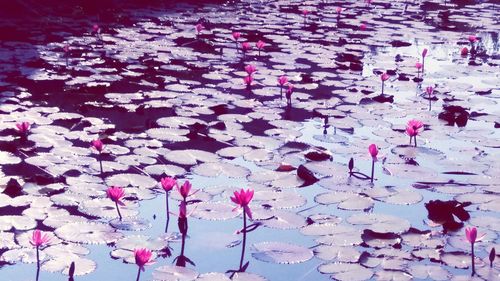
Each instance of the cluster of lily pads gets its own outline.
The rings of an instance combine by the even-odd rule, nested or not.
[[[413,63],[395,66],[411,74],[396,72],[384,63],[386,71],[374,70],[375,79],[361,79],[347,69],[357,69],[362,57],[370,62],[367,46],[386,44],[387,37],[367,39],[377,25],[385,20],[370,12],[374,5],[367,3],[353,3],[353,10],[335,7],[330,14],[290,5],[280,5],[281,15],[266,13],[273,5],[248,8],[264,22],[295,21],[299,24],[259,26],[252,20],[243,18],[240,28],[209,22],[201,17],[192,32],[193,22],[166,27],[153,21],[142,22],[136,26],[116,29],[113,34],[94,24],[90,37],[45,49],[41,56],[48,62],[47,71],[36,72],[29,78],[35,81],[62,80],[68,89],[81,89],[85,96],[106,89],[103,94],[75,105],[79,113],[67,112],[48,106],[27,108],[30,104],[11,100],[8,109],[21,109],[24,113],[15,112],[8,120],[31,120],[16,125],[18,140],[9,139],[17,148],[10,150],[24,159],[2,151],[3,163],[36,169],[36,175],[20,188],[12,181],[0,206],[14,207],[14,215],[0,217],[0,228],[3,232],[0,237],[5,243],[2,262],[37,262],[37,270],[61,271],[70,276],[91,273],[96,263],[85,257],[89,251],[80,244],[111,244],[111,257],[138,265],[137,281],[147,265],[170,252],[169,243],[181,242],[180,252],[171,265],[159,266],[153,273],[153,280],[228,280],[262,280],[244,260],[248,232],[260,227],[272,238],[273,231],[295,229],[306,238],[314,237],[310,247],[283,242],[262,242],[253,244],[253,257],[259,261],[283,264],[305,264],[314,257],[322,261],[320,265],[307,264],[337,280],[366,280],[374,277],[384,280],[407,280],[411,278],[446,280],[451,279],[453,269],[471,269],[476,278],[490,279],[498,276],[494,246],[500,220],[481,214],[471,219],[464,208],[473,204],[480,212],[498,212],[498,192],[490,181],[497,178],[496,161],[488,149],[498,147],[488,130],[450,127],[444,130],[431,111],[431,101],[446,101],[454,106],[465,103],[451,94],[447,83],[425,88],[424,98],[429,100],[429,114],[414,106],[422,99],[411,99],[411,106],[396,102],[391,106],[388,85],[399,92],[414,70]],[[220,273],[199,274],[188,267],[195,264],[185,253],[189,216],[206,220],[224,220],[238,216],[229,200],[243,209],[242,250],[238,269]],[[142,236],[124,236],[121,231],[146,229],[150,223],[136,218],[140,202],[146,204],[158,195],[159,186],[165,193],[165,234],[153,239]],[[188,167],[193,177],[243,179],[249,190],[225,186],[206,187],[193,193],[189,179],[181,185],[174,179],[186,175]],[[422,94],[421,82],[431,80],[432,57],[425,48],[416,66],[417,93]],[[424,205],[429,213],[423,227],[432,230],[421,230],[422,211],[408,223],[407,209],[425,199],[433,199]],[[177,216],[178,236],[168,232],[171,212],[169,204],[173,198],[180,203]],[[142,90],[132,93],[113,92],[108,87],[128,79]],[[459,55],[475,57],[481,54],[479,38],[468,36],[471,51],[462,49]],[[134,115],[126,126],[104,121],[114,112]],[[440,118],[458,124],[465,112],[450,107]],[[452,145],[446,153],[439,150],[451,140],[478,146],[467,148]],[[477,107],[496,103],[487,99],[472,98],[463,100]],[[477,228],[467,228],[465,238],[458,232],[470,218],[469,224],[478,226],[487,236],[477,235]],[[489,122],[496,116],[476,112],[471,119]],[[340,90],[331,96],[320,96],[328,86]],[[365,24],[354,18],[354,9],[363,11]],[[382,33],[393,27],[391,20],[405,16],[386,17],[390,25],[382,25]],[[455,154],[468,157],[466,161],[445,158]],[[131,38],[141,38],[135,49],[129,47]],[[380,205],[390,207],[391,215],[380,213]],[[332,47],[324,42],[318,30],[323,29]],[[90,141],[98,161],[90,156],[87,146]],[[370,128],[369,137],[352,132]],[[255,42],[259,56],[252,56],[251,42]],[[489,251],[489,270],[481,257]],[[45,231],[26,232],[38,227],[40,220]],[[58,62],[54,54],[62,51],[64,61]],[[304,75],[310,67],[319,65],[323,68],[310,70],[313,75]],[[342,69],[339,73],[329,70],[334,63]],[[168,49],[173,59],[167,63],[164,55]],[[104,118],[89,117],[98,109]],[[382,82],[382,94],[377,93],[379,75]],[[281,105],[284,90],[288,107]],[[348,28],[353,40],[343,38]],[[92,220],[109,219],[109,224]],[[334,60],[327,55],[339,52]],[[253,38],[240,44],[242,37]],[[336,29],[332,36],[326,27]],[[190,232],[191,237],[206,235]],[[394,39],[393,46],[403,43]]]

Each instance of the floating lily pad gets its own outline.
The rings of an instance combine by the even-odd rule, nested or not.
[[[54,232],[57,236],[63,240],[70,242],[88,244],[105,244],[114,242],[119,239],[123,237],[123,235],[110,226],[106,224],[90,222],[82,223],[69,223],[58,228]]]
[[[153,280],[164,281],[190,281],[194,280],[198,277],[198,273],[193,270],[188,268],[170,265],[167,265],[156,268],[153,274]]]
[[[253,257],[261,261],[273,263],[284,264],[292,264],[304,262],[312,258],[314,253],[309,249],[301,246],[280,242],[262,242],[253,245],[256,251],[256,252],[252,254]]]

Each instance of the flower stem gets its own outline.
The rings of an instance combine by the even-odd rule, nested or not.
[[[283,90],[283,86],[280,86],[280,95],[282,100],[283,95],[282,94]]]
[[[119,216],[120,222],[122,220],[122,216],[120,211],[119,208],[118,202],[115,202],[115,207],[116,205],[117,212]]]
[[[382,94],[384,94],[384,84],[385,84],[383,80],[382,82]]]
[[[36,280],[37,281],[39,280],[40,265],[39,250],[39,246],[37,246],[36,249],[37,265]]]
[[[140,278],[141,268],[139,267],[137,275],[136,281],[139,281]]]
[[[417,137],[415,134],[414,139],[414,146],[417,147]]]
[[[239,265],[240,271],[242,268],[244,259],[246,244],[246,229],[247,225],[246,218],[246,213],[247,212],[243,211],[243,236],[242,247],[242,251],[240,261],[240,267]]]
[[[101,152],[99,152],[99,156],[97,157],[99,157],[100,169],[101,174],[101,178],[104,179],[103,170],[102,160],[102,156]]]
[[[167,215],[166,222],[165,233],[169,232],[168,231],[168,229],[170,218],[169,207],[168,192],[166,192],[166,211]]]
[[[474,247],[474,243],[471,243],[471,247],[472,255],[471,253],[472,263],[472,271],[471,276],[474,276],[475,274],[475,265],[474,258],[475,260]]]
[[[374,172],[375,160],[372,159],[372,163],[371,176],[371,181],[373,184],[374,176]]]

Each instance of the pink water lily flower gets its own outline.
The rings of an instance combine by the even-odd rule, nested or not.
[[[250,64],[246,66],[245,65],[245,70],[249,76],[250,75],[253,74],[257,70],[255,66],[251,64]]]
[[[36,247],[39,247],[44,246],[49,244],[51,239],[46,233],[43,233],[39,230],[34,230],[30,239],[30,244]]]
[[[250,87],[253,81],[253,80],[252,76],[248,75],[250,76],[247,76],[243,78],[244,82],[247,86],[248,87]]]
[[[343,11],[343,8],[339,7],[336,8],[336,13],[339,14]]]
[[[406,130],[405,130],[408,136],[413,137],[417,135],[418,135],[418,130],[416,130],[411,127],[406,127]]]
[[[416,148],[417,144],[417,136],[419,133],[419,128],[420,130],[423,126],[423,124],[421,121],[415,120],[410,120],[407,124],[406,129],[406,133],[409,137],[410,135],[410,146],[411,144],[412,139],[414,139],[415,145]]]
[[[368,150],[372,158],[376,158],[378,154],[378,149],[376,145],[374,144],[370,144],[368,148]]]
[[[389,75],[387,73],[383,73],[382,75],[381,73],[380,79],[383,81],[385,81],[389,79]]]
[[[244,212],[248,215],[251,220],[252,218],[252,213],[249,207],[250,206],[248,206],[252,199],[254,194],[254,190],[250,189],[246,190],[242,189],[239,192],[237,191],[234,192],[234,196],[229,198],[236,204],[240,206],[239,207],[243,208]]]
[[[376,145],[374,144],[370,144],[368,148],[368,150],[370,154],[372,157],[372,162],[371,177],[371,181],[373,184],[374,178],[374,170],[375,162],[377,161],[378,149]],[[351,167],[350,170],[352,170]]]
[[[95,24],[93,26],[93,32],[96,33],[100,33],[101,29],[100,29],[99,25]]]
[[[409,121],[408,120],[407,127],[410,127],[414,129],[414,130],[418,130],[422,128],[423,126],[423,122],[422,122],[418,120],[413,119]]]
[[[112,186],[114,187],[109,187],[106,191],[107,197],[117,204],[122,206],[126,205],[120,200],[124,197],[125,194],[125,191],[120,187]]]
[[[98,151],[98,152],[102,152],[104,147],[104,146],[103,142],[99,139],[97,139],[92,141],[91,142],[91,147],[92,147]]]
[[[256,46],[259,50],[264,48],[265,46],[265,42],[264,42],[261,40],[259,40],[256,44]]]
[[[26,135],[29,131],[30,127],[31,126],[29,122],[20,122],[22,123],[17,123],[16,126],[18,133],[22,135]]]
[[[360,24],[359,28],[361,31],[365,31],[367,27],[366,24],[362,23],[364,24]]]
[[[475,35],[469,35],[468,38],[469,42],[472,43],[478,42],[476,41],[478,40],[477,37]]]
[[[465,234],[466,238],[469,242],[471,245],[471,256],[472,262],[471,260],[472,268],[471,266],[472,276],[476,275],[475,274],[475,260],[474,247],[475,243],[482,240],[485,236],[485,234],[481,234],[478,238],[478,235],[476,227],[466,227],[465,230]]]
[[[136,249],[134,250],[135,262],[139,267],[140,270],[145,271],[145,270],[144,266],[153,264],[154,262],[152,259],[152,251],[146,248],[139,248],[141,249]]]
[[[205,27],[200,23],[198,24],[197,25],[196,23],[195,28],[198,34],[200,34],[201,31],[205,29]]]
[[[461,50],[461,55],[463,56],[467,56],[469,51],[467,47],[463,47]]]
[[[309,13],[310,12],[306,9],[302,10],[302,13],[305,18]]]
[[[70,46],[67,44],[66,43],[63,47],[63,51],[66,53],[68,53],[70,50]]]
[[[284,86],[288,81],[288,78],[285,76],[280,76],[278,79],[278,83],[280,86]]]
[[[418,62],[415,64],[415,67],[418,69],[416,70],[420,70],[422,67],[422,63]]]
[[[177,182],[175,178],[167,177],[165,177],[160,180],[160,184],[161,183],[163,189],[167,192],[173,189],[173,187],[177,185]]]
[[[425,58],[428,52],[428,49],[426,48],[424,48],[422,52],[422,57]]]
[[[241,45],[241,47],[244,53],[249,52],[247,51],[251,50],[251,47],[249,42],[243,42]]]
[[[237,41],[239,41],[237,40],[241,37],[241,33],[239,32],[233,32],[232,35],[234,40]]]
[[[434,89],[432,86],[428,86],[427,88],[426,86],[426,92],[430,97],[433,93]]]
[[[192,187],[191,182],[190,184],[189,180],[186,180],[180,188],[177,184],[177,188],[179,193],[183,198],[185,202],[187,198],[187,197],[195,193],[192,193],[190,194]]]
[[[465,230],[466,239],[470,242],[469,243],[473,244],[482,240],[483,240],[486,234],[481,234],[478,238],[477,228],[475,227],[466,227]]]

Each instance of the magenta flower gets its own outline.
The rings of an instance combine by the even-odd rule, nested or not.
[[[475,242],[481,241],[484,238],[485,234],[482,234],[479,238],[478,235],[476,227],[466,227],[465,232],[466,239],[468,240],[471,245],[471,249],[472,267],[472,274],[470,275],[474,276],[475,272],[475,263],[474,246]]]
[[[368,148],[369,154],[370,152],[371,157],[376,158],[378,154],[378,149],[376,145],[374,144],[370,144]]]
[[[389,75],[386,73],[384,73],[380,75],[380,78],[382,82],[382,95],[384,92],[385,81],[389,79]]]
[[[63,47],[63,51],[66,53],[68,53],[70,50],[70,46],[67,44],[66,43]]]
[[[244,53],[245,55],[249,50],[250,52],[251,48],[250,43],[246,42],[243,42],[241,45],[242,50]]]
[[[263,49],[265,46],[265,42],[264,42],[261,40],[260,40],[256,43],[256,47],[259,49]]]
[[[32,234],[32,236],[29,242],[30,242],[30,244],[38,248],[39,247],[47,245],[50,243],[50,238],[47,233],[43,233],[39,230],[34,230]]]
[[[461,55],[463,56],[467,56],[469,51],[467,47],[463,47],[461,50]]]
[[[103,142],[99,139],[98,139],[91,141],[91,147],[93,147],[95,149],[100,153],[103,151],[104,146]]]
[[[257,49],[258,49],[259,55],[260,57],[260,54],[261,50],[265,47],[265,43],[261,40],[259,40],[256,44]]]
[[[406,131],[405,129],[406,133],[410,136],[410,145],[411,143],[411,138],[417,135],[418,133],[419,132],[411,127],[406,127]]]
[[[242,247],[242,251],[240,261],[240,271],[243,267],[243,262],[245,254],[246,236],[248,232],[253,230],[257,227],[256,223],[247,227],[247,215],[252,220],[252,213],[248,205],[251,201],[255,192],[251,189],[246,190],[242,189],[239,191],[235,191],[233,197],[229,198],[236,204],[243,209],[243,229],[237,233],[243,233]]]
[[[161,185],[165,192],[166,198],[166,206],[167,222],[166,220],[165,234],[168,230],[168,227],[170,218],[169,203],[169,192],[174,188],[172,187],[177,186],[177,181],[173,178],[169,177],[165,177],[160,180]]]
[[[283,87],[288,81],[287,77],[283,75],[284,76],[280,76],[277,81],[280,86],[280,95],[282,99],[283,90]]]
[[[114,187],[109,187],[106,191],[107,197],[119,205],[124,206],[125,204],[120,200],[124,197],[125,193],[124,190],[120,187],[118,187],[112,186]]]
[[[252,213],[248,205],[251,201],[255,192],[251,188],[246,191],[242,188],[239,192],[237,191],[234,192],[234,196],[229,198],[236,204],[240,206],[239,207],[243,208],[244,212],[244,214],[248,215],[251,220],[252,218]]]
[[[38,280],[40,264],[40,260],[39,251],[41,246],[49,245],[50,241],[50,237],[46,234],[42,234],[40,230],[34,230],[32,234],[32,236],[30,240],[30,244],[34,246],[36,248],[37,268],[37,273],[36,280]]]
[[[30,129],[30,125],[31,126],[29,122],[21,122],[16,124],[17,131],[20,135],[25,136],[27,135]]]
[[[247,88],[251,88],[250,87],[253,81],[253,77],[250,75],[248,76],[247,76],[243,78],[244,82],[247,86]]]
[[[256,67],[250,64],[246,66],[245,67],[245,71],[246,71],[248,75],[252,75],[257,70]]]
[[[415,67],[418,69],[416,70],[420,70],[422,67],[422,63],[418,62],[415,64]]]
[[[160,184],[161,183],[163,189],[167,192],[173,189],[173,187],[177,185],[177,180],[176,182],[175,178],[167,177],[165,177],[160,180]]]
[[[421,121],[415,120],[410,120],[407,124],[406,129],[406,133],[409,137],[410,135],[410,146],[411,144],[412,137],[414,139],[415,143],[415,148],[417,145],[416,138],[419,133],[419,128],[420,130],[423,126],[423,124]]]
[[[339,16],[340,14],[343,10],[341,7],[338,7],[336,8],[336,12]]]
[[[434,88],[432,86],[428,86],[427,88],[426,86],[426,92],[429,96],[429,97],[433,94]]]
[[[414,129],[415,130],[417,130],[423,127],[423,122],[422,122],[418,120],[413,120],[415,119],[408,121],[407,126],[408,127],[410,127]]]
[[[139,281],[141,271],[145,271],[145,266],[153,264],[154,262],[152,259],[152,251],[146,248],[142,248],[140,249],[134,249],[135,262],[138,266],[139,268],[137,276],[136,281]]]
[[[469,42],[472,44],[476,42],[477,42],[478,39],[477,38],[475,35],[469,35],[468,38]]]
[[[152,251],[146,248],[142,248],[140,249],[136,249],[134,250],[135,260],[136,263],[142,271],[145,271],[144,267],[147,265],[151,265],[153,263],[152,256]]]
[[[374,166],[377,159],[378,151],[378,149],[376,145],[374,144],[370,144],[368,148],[368,150],[370,154],[372,157],[372,161],[371,178],[371,182],[373,182],[374,178]]]
[[[303,12],[302,13],[304,20],[304,25],[306,24],[307,20],[307,16],[310,12],[306,9],[305,9],[301,11]]]
[[[238,41],[241,36],[241,33],[239,32],[232,32],[232,35],[235,41]]]
[[[186,201],[187,197],[191,195],[190,193],[192,186],[188,179],[186,180],[182,186],[180,188],[177,184],[177,189],[179,193],[183,198],[184,201]]]
[[[285,76],[280,76],[278,79],[278,83],[281,87],[285,85],[288,81],[287,77]]]
[[[425,64],[425,57],[427,56],[428,50],[427,48],[424,48],[422,52],[422,73],[424,72]]]
[[[195,30],[197,31],[198,35],[202,32],[201,31],[205,29],[205,27],[200,23],[195,25]]]
[[[486,234],[481,234],[478,238],[477,228],[475,227],[466,227],[465,232],[466,238],[469,242],[469,243],[473,244],[476,242],[478,242],[484,239],[485,235]]]
[[[383,73],[382,75],[381,73],[380,79],[381,77],[381,81],[385,81],[389,79],[389,75],[387,73]]]
[[[365,31],[367,27],[366,24],[362,23],[363,24],[360,24],[359,28],[361,31]]]
[[[120,200],[124,197],[125,193],[124,190],[120,187],[109,187],[106,191],[107,197],[112,200],[115,204],[118,215],[120,220],[122,220],[122,216],[120,211],[119,209],[119,205],[124,206],[125,204]]]

